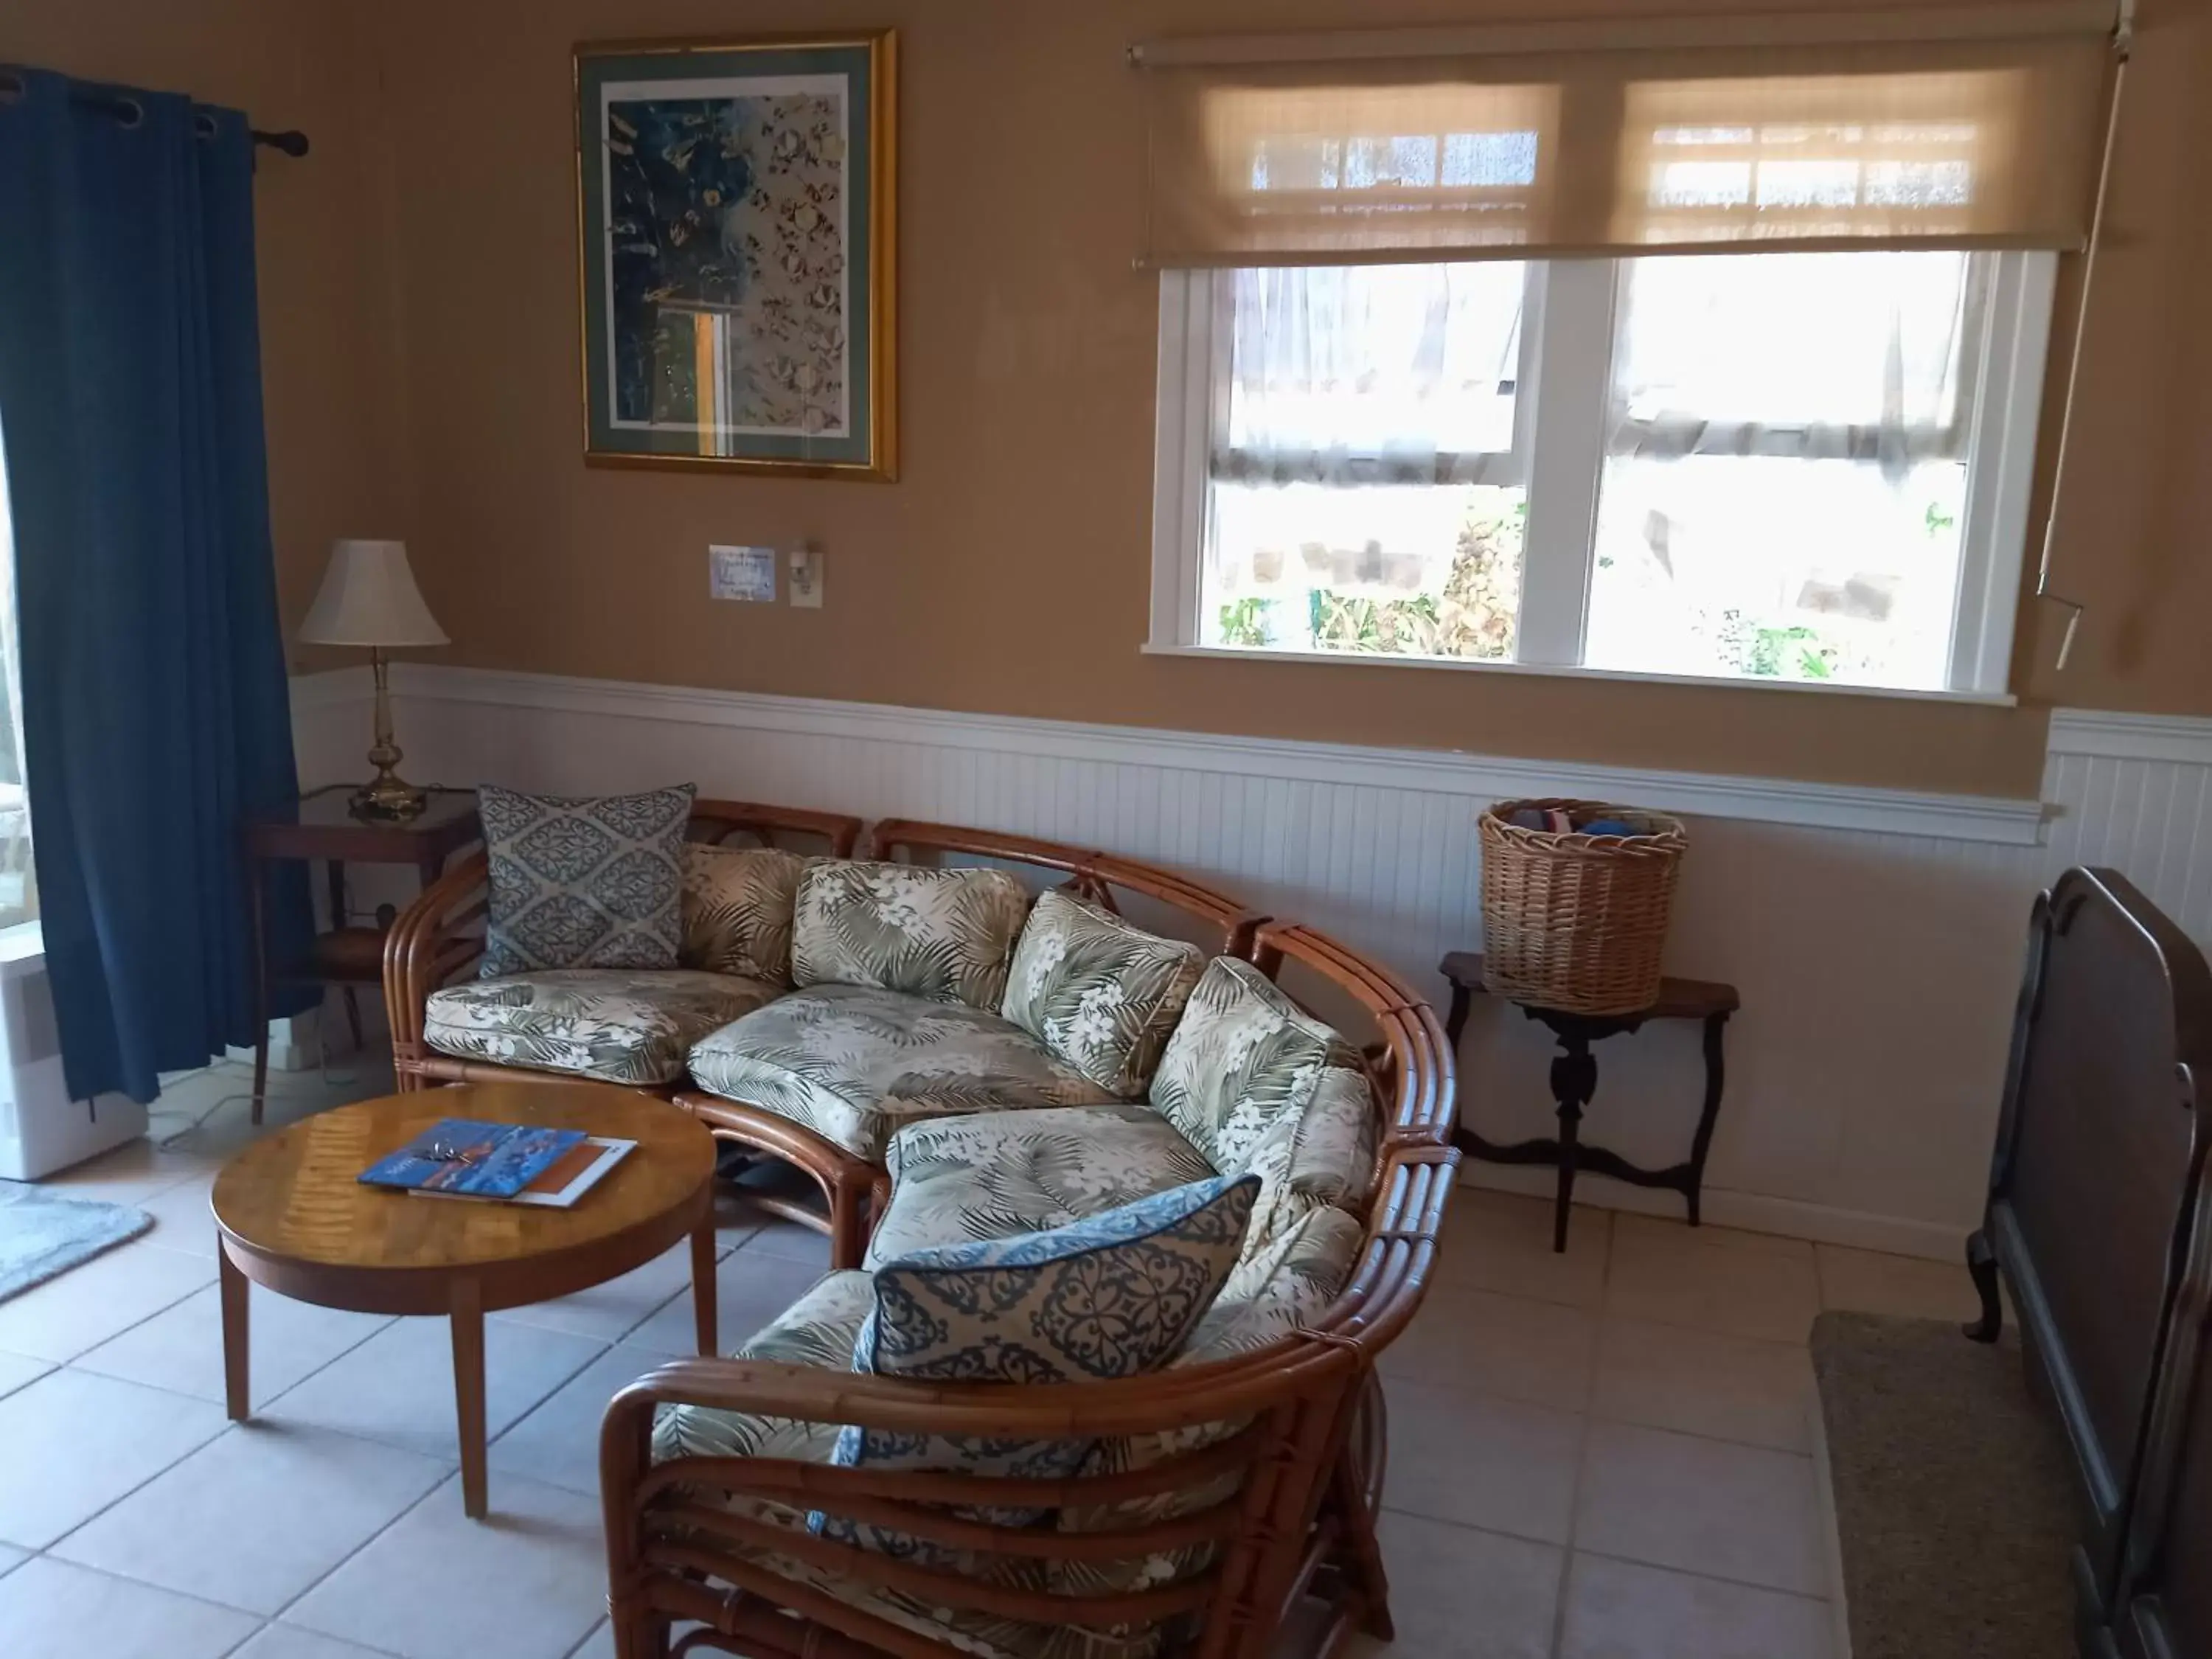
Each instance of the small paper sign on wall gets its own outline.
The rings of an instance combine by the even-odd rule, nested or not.
[[[718,599],[772,603],[776,599],[776,568],[778,557],[775,549],[761,547],[710,545],[710,597]]]

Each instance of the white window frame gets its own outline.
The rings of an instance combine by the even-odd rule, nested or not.
[[[1200,612],[1211,447],[1228,419],[1233,271],[1169,270],[1161,271],[1153,555],[1148,653],[1579,676],[2005,703],[2028,531],[2035,449],[2055,290],[2057,255],[2039,251],[1992,253],[1990,281],[1979,318],[1980,376],[1973,411],[1953,633],[1944,688],[1934,690],[1722,676],[1690,676],[1591,668],[1582,663],[1618,307],[1619,262],[1571,259],[1529,265],[1514,421],[1514,448],[1523,459],[1528,506],[1516,659],[1504,662],[1206,646]]]

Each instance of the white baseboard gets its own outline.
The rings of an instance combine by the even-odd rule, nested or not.
[[[1951,1262],[1962,1261],[1967,1230],[1910,1219],[1840,1209],[1804,1201],[1707,1186],[1702,1195],[1702,1220],[1711,1224],[1867,1250]],[[1685,1213],[1682,1198],[1672,1191],[1641,1188],[1602,1176],[1580,1175],[1575,1187],[1576,1202],[1596,1207],[1680,1219]],[[1460,1168],[1462,1185],[1551,1200],[1556,1191],[1557,1172],[1545,1166],[1497,1164],[1468,1158]]]

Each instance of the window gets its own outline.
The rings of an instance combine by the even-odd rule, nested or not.
[[[1610,259],[1164,271],[1153,641],[1154,648],[1291,653],[1994,695],[2005,690],[2055,262],[2048,252],[1878,252],[1688,254]],[[1941,155],[1912,176],[1857,178],[1856,163],[1770,159],[1773,127],[1751,158],[1735,131],[1687,128],[1668,134],[1684,154],[1654,164],[1668,200],[1718,210],[1753,192],[1821,210],[1838,188],[1941,197],[1948,178]]]
[[[8,497],[4,434],[0,434],[0,927],[36,920],[38,912],[22,759],[23,747],[17,641],[14,547]]]

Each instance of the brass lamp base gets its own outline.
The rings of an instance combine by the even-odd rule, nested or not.
[[[386,660],[381,648],[371,648],[374,688],[374,744],[367,757],[375,773],[370,781],[354,792],[349,800],[351,815],[366,821],[392,823],[410,821],[422,813],[427,805],[427,792],[402,781],[394,771],[403,755],[393,739]]]
[[[427,792],[401,780],[385,766],[371,781],[353,792],[348,805],[351,815],[366,821],[392,823],[407,822],[422,814],[428,803]]]

